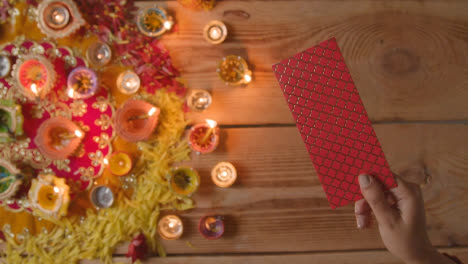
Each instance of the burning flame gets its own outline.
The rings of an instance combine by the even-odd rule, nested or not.
[[[83,137],[83,133],[79,130],[75,130],[75,132],[74,132],[77,137],[79,138]]]
[[[53,186],[53,189],[55,193],[59,193],[60,191],[59,187],[55,186],[54,188]]]
[[[164,22],[164,27],[166,30],[170,30],[172,27],[173,23],[171,21],[167,20]]]
[[[109,162],[107,158],[104,158],[103,161],[104,164],[107,165],[109,164]]]
[[[74,90],[73,89],[69,89],[67,93],[70,98],[73,98],[74,96]]]
[[[247,83],[251,82],[252,78],[250,74],[245,74],[244,77],[245,82]]]
[[[38,93],[37,86],[34,82],[32,85],[31,83],[30,89],[33,93],[37,95]]]
[[[157,108],[153,107],[149,110],[148,115],[149,116],[153,116],[155,114],[156,110],[156,109]]]
[[[212,128],[216,127],[217,126],[217,122],[213,120],[209,119],[206,119],[207,124]]]

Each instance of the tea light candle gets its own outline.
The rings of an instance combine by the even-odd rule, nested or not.
[[[201,235],[207,239],[212,240],[218,239],[224,234],[224,230],[225,230],[223,218],[220,216],[205,216],[200,219],[198,229]]]
[[[108,167],[110,171],[113,175],[119,176],[123,176],[129,173],[132,168],[132,161],[131,157],[127,154],[123,152],[116,152],[111,155],[109,159],[105,158],[104,160],[104,164],[108,165]]]
[[[46,25],[51,28],[55,29],[59,29],[63,28],[69,23],[70,17],[70,13],[68,9],[62,4],[58,2],[56,2],[51,4],[46,8],[44,12],[45,20]]]
[[[98,88],[98,83],[97,74],[92,69],[80,66],[72,70],[68,76],[67,81],[67,93],[70,98],[77,99],[85,99],[90,97],[94,95]]]
[[[207,41],[213,44],[219,44],[223,42],[226,38],[227,36],[227,28],[225,24],[221,21],[216,20],[212,21],[211,21],[205,26],[204,31],[204,36]]]
[[[207,109],[211,104],[212,102],[212,98],[209,92],[205,90],[192,90],[188,97],[187,98],[187,104],[192,110],[197,111],[203,111]]]
[[[2,55],[0,55],[0,78],[4,78],[5,77],[10,73],[11,67],[11,62],[8,56]]]
[[[212,179],[215,184],[220,187],[229,187],[235,182],[237,178],[237,173],[235,168],[232,163],[226,162],[220,162],[212,169],[211,173]]]
[[[110,47],[110,46],[103,42],[95,42],[88,47],[86,55],[91,64],[92,64],[96,66],[103,66],[109,63],[111,59],[112,55],[112,51]]]
[[[192,168],[186,167],[180,167],[172,170],[170,174],[167,176],[169,184],[170,189],[176,194],[181,196],[188,197],[195,193],[198,188],[200,184],[200,177],[197,171]]]
[[[141,33],[151,37],[155,37],[159,36],[163,34],[171,29],[173,25],[173,21],[172,17],[167,14],[165,10],[161,7],[152,7],[146,8],[141,10],[138,15],[137,20],[137,26]]]
[[[93,205],[98,209],[103,209],[108,208],[112,206],[114,202],[114,194],[110,188],[106,186],[102,185],[100,185],[93,188],[90,194],[90,199]]]
[[[221,60],[218,66],[217,71],[218,75],[222,81],[229,85],[236,86],[250,83],[252,80],[252,72],[248,68],[247,62],[241,57],[233,55],[229,55]]]
[[[117,81],[117,87],[119,91],[125,94],[132,94],[136,93],[139,89],[140,87],[140,79],[138,75],[134,72],[130,70],[126,70],[128,71],[123,72],[118,76]]]
[[[175,240],[181,237],[183,233],[183,225],[182,221],[178,216],[174,215],[166,215],[159,220],[158,227],[158,232],[163,239],[168,240]]]
[[[201,123],[194,126],[190,129],[188,138],[189,142],[189,146],[198,154],[204,154],[213,152],[219,144],[219,127],[217,126],[217,122],[213,120],[207,119],[205,123]]]

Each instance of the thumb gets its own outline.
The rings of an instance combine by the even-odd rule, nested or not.
[[[395,211],[390,206],[382,190],[380,185],[375,178],[367,174],[361,174],[358,178],[362,194],[370,206],[379,224],[386,225],[392,225],[395,221],[397,216]]]

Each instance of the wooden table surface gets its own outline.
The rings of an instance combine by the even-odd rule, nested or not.
[[[217,120],[222,127],[220,147],[211,155],[195,156],[189,164],[201,172],[202,185],[195,197],[197,208],[181,214],[186,228],[184,236],[178,241],[163,241],[169,256],[164,259],[151,257],[145,263],[188,264],[231,263],[308,263],[401,263],[385,251],[376,228],[360,231],[356,229],[353,205],[332,211],[328,204],[318,178],[271,69],[272,64],[331,37],[336,37],[393,171],[415,182],[422,183],[431,241],[445,252],[452,252],[468,263],[468,114],[468,0],[409,0],[401,1],[357,0],[257,0],[231,1],[222,1],[210,12],[197,12],[183,8],[175,1],[139,1],[138,6],[163,5],[176,17],[178,32],[163,36],[163,41],[190,88],[208,89],[212,94],[214,102],[207,112],[189,115],[195,121],[210,118]],[[227,87],[216,76],[216,65],[222,57],[230,54],[240,55],[246,58],[253,69],[254,79],[247,87]],[[223,214],[226,218],[226,234],[221,240],[213,241],[204,240],[196,230],[198,218],[208,213]],[[239,178],[233,187],[224,189],[216,187],[210,180],[210,169],[219,161],[230,161],[238,168]],[[215,18],[227,23],[230,35],[223,45],[212,46],[201,36],[204,25]],[[115,260],[128,263],[126,243],[116,250]]]

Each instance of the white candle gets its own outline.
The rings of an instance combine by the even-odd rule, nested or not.
[[[140,79],[136,73],[130,70],[127,71],[123,72],[119,75],[119,76],[117,80],[117,86],[120,92],[124,93],[125,94],[132,94],[136,92],[137,92],[140,87]]]
[[[163,217],[159,220],[158,227],[158,232],[164,240],[173,240],[177,239],[181,237],[183,233],[183,225],[182,221],[178,216],[174,215],[167,215]]]
[[[212,179],[215,184],[220,187],[228,187],[230,186],[236,181],[237,177],[237,172],[235,168],[232,163],[226,162],[220,162],[212,169],[211,173]]]

